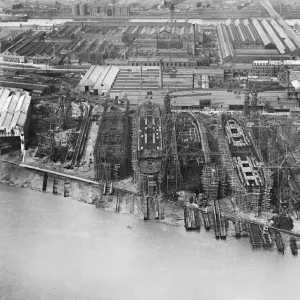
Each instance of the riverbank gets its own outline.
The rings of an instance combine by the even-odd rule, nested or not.
[[[113,211],[121,214],[132,215],[140,219],[144,219],[144,198],[129,191],[116,195],[112,195],[106,196],[102,195],[102,187],[88,182],[83,182],[73,179],[68,179],[56,176],[55,180],[57,183],[57,195],[63,196],[66,182],[68,182],[69,188],[69,199],[93,205],[100,209],[107,211]],[[13,155],[12,157],[8,156],[2,156],[0,162],[0,183],[17,187],[30,189],[34,191],[42,193],[53,194],[54,176],[49,173],[48,176],[46,191],[43,191],[43,186],[44,176],[43,172],[36,171],[19,166],[22,161],[22,155]],[[233,221],[239,218],[252,222],[263,224],[268,224],[268,220],[275,214],[269,213],[263,213],[260,217],[256,217],[254,213],[246,213],[238,209],[234,199],[228,197],[219,201],[222,209],[223,215]],[[163,202],[164,219],[157,221],[161,223],[174,226],[184,226],[184,212],[180,203],[185,202],[187,199],[182,199],[177,203],[166,201]],[[300,236],[300,223],[296,215],[293,215],[294,229],[290,232],[282,231],[289,234]],[[131,177],[123,181],[127,189],[131,184]]]
[[[44,177],[42,173],[30,170],[19,166],[21,162],[19,157],[11,161],[0,161],[0,183],[17,187],[30,189],[37,192],[44,193],[42,190]],[[109,211],[116,211],[117,203],[117,196],[105,197],[102,196],[101,187],[90,184],[74,180],[70,180],[70,188],[69,199],[91,204],[101,209]],[[119,197],[118,208],[118,213],[129,215],[133,215],[138,218],[142,219],[144,218],[143,205],[143,201],[142,197],[128,193]],[[165,202],[164,207],[165,219],[158,221],[162,223],[175,226],[183,226],[183,208],[170,202]],[[48,181],[45,193],[51,194],[53,191],[54,176],[48,174]],[[57,195],[64,195],[64,188],[65,180],[62,178],[55,178],[58,180],[57,189]]]

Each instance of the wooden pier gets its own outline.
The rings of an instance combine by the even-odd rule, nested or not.
[[[221,210],[219,202],[219,200],[214,200],[212,201],[213,215],[213,219],[215,235],[216,239],[222,238],[220,239],[226,239],[227,234],[226,223],[226,218],[221,214]]]
[[[293,255],[298,255],[298,247],[296,239],[294,237],[290,237],[290,245],[291,251]]]
[[[278,252],[282,252],[280,253],[284,254],[285,246],[282,239],[281,233],[278,230],[276,233],[275,231],[276,244]]]
[[[263,243],[262,235],[259,224],[254,223],[250,222],[252,223],[249,223],[249,227],[250,241],[254,250],[256,248],[261,248]]]

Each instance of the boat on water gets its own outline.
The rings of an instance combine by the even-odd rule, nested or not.
[[[30,17],[24,14],[18,14],[14,15],[10,14],[0,14],[0,22],[27,22],[29,18]]]
[[[290,237],[290,245],[291,251],[293,255],[298,255],[298,247],[297,242],[295,237]]]
[[[161,110],[158,104],[156,104],[151,101],[147,101],[140,106],[137,111],[138,133],[137,157],[139,173],[142,175],[141,180],[141,188],[144,194],[151,196],[158,194],[160,191],[161,178],[163,153],[162,132]]]
[[[235,165],[240,182],[245,187],[248,192],[253,192],[259,189],[264,186],[265,179],[262,168],[260,167],[260,163],[259,158],[251,141],[245,132],[241,124],[234,117],[230,117],[225,119],[224,124],[224,130],[227,141],[231,155],[233,161]]]
[[[191,113],[187,112],[182,112],[177,115],[175,126],[176,131],[177,153],[180,163],[180,168],[183,179],[187,184],[189,189],[193,190],[196,193],[199,187],[201,181],[202,169],[204,158],[204,154],[202,150],[202,144],[201,140],[200,129],[197,121]]]

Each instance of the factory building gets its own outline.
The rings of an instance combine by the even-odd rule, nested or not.
[[[160,87],[160,83],[161,75],[159,67],[142,67],[120,66],[118,67],[110,65],[105,67],[99,66],[91,66],[89,70],[85,74],[81,80],[78,85],[79,91],[84,92],[92,92],[96,94],[100,95],[108,93],[115,96],[119,95],[123,91],[132,91],[136,92],[143,89],[148,90],[154,90]]]
[[[114,43],[105,39],[100,35],[101,39],[95,39],[87,40],[82,37],[77,40],[71,41],[61,41],[59,40],[55,41],[51,40],[41,41],[36,36],[22,39],[8,48],[3,52],[1,54],[0,60],[7,62],[26,63],[56,65],[62,63],[63,61],[67,61],[76,64],[83,62],[93,62],[97,63],[106,59],[114,48]],[[76,57],[76,61],[72,58]]]
[[[258,60],[265,59],[267,57],[273,60],[287,60],[300,54],[300,50],[288,36],[282,27],[273,19],[269,20],[265,19],[261,20],[255,19],[243,19],[232,20],[230,19],[217,26],[217,30],[222,57],[225,62],[246,63],[252,63],[253,60]]]
[[[203,44],[203,27],[198,24],[187,24],[183,26],[181,25],[171,25],[167,24],[162,26],[127,26],[122,32],[124,40],[133,40],[138,37],[139,41],[144,39],[151,40],[158,40],[158,42],[166,40],[175,41],[186,42],[191,41],[195,41],[196,44]]]
[[[4,149],[13,149],[13,150],[22,148],[21,144],[25,147],[28,136],[28,132],[31,119],[31,97],[28,92],[22,90],[18,90],[14,91],[10,89],[6,88],[1,88],[0,92],[0,150],[2,154]]]
[[[79,86],[79,91],[84,92],[93,91],[97,94],[108,93],[110,90],[119,71],[119,68],[114,66],[100,67],[102,66],[91,66],[79,83],[78,88]]]
[[[130,16],[130,6],[128,5],[124,5],[116,3],[117,4],[108,3],[110,4],[95,4],[91,9],[91,14],[95,16],[109,17],[113,17],[117,16],[118,17],[122,17],[120,16],[126,17]]]

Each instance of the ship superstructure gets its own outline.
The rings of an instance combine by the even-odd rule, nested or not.
[[[242,185],[250,192],[254,191],[255,189],[259,189],[264,186],[265,180],[262,168],[260,166],[259,158],[255,154],[254,148],[251,142],[240,124],[235,118],[230,118],[225,121],[224,126],[225,134],[227,139],[233,162],[237,171],[238,177]]]
[[[236,200],[241,209],[248,211],[254,211],[258,215],[264,211],[268,211],[270,207],[270,190],[272,187],[272,181],[269,170],[265,169],[263,164],[253,143],[251,136],[237,119],[231,116],[223,119],[223,127],[226,144],[224,144],[233,163],[233,168],[230,172],[229,176],[231,177],[231,185],[236,194]]]

